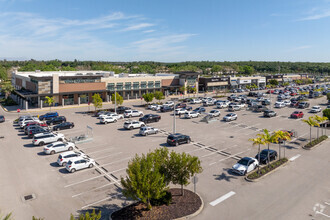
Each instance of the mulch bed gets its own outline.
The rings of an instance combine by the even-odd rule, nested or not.
[[[178,218],[189,215],[197,211],[201,207],[202,202],[199,196],[191,191],[184,189],[184,194],[185,195],[181,196],[181,189],[175,188],[169,190],[172,195],[172,203],[168,206],[164,205],[158,206],[153,206],[152,210],[148,211],[146,205],[140,202],[135,203],[129,206],[123,208],[113,213],[110,217],[114,220],[119,220],[138,219],[142,220],[146,219],[150,220],[153,219],[162,220],[166,220]]]

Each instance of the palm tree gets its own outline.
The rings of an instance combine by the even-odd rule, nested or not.
[[[258,138],[252,138],[248,140],[253,142],[253,145],[257,145],[257,144],[259,145],[258,150],[258,160],[260,163],[260,145],[265,145],[265,143],[261,137],[256,137]],[[258,166],[258,175],[260,174],[259,169],[260,171],[260,166]]]
[[[263,140],[265,144],[267,144],[268,149],[267,162],[269,167],[270,156],[269,158],[269,144],[272,143],[276,142],[277,140],[276,135],[274,133],[272,134],[271,135],[267,129],[263,129],[264,134],[257,134],[257,136],[258,136]]]
[[[276,137],[277,141],[278,145],[279,143],[279,159],[281,159],[281,144],[280,140],[283,140],[284,144],[286,140],[291,140],[291,137],[289,133],[285,131],[277,130],[279,131],[276,131],[274,132],[277,138]],[[284,149],[284,158],[285,156],[285,147]]]
[[[53,105],[54,101],[54,97],[52,97],[46,96],[45,99],[46,97],[45,103],[49,105],[50,109],[51,112],[51,106]]]
[[[2,216],[1,212],[0,214],[0,220],[12,220],[12,213],[10,213],[4,216]]]
[[[5,92],[5,99],[7,99],[10,94],[15,90],[10,81],[5,81],[1,83],[1,90],[4,94]]]
[[[315,121],[316,119],[317,123],[321,123],[327,120],[329,118],[326,117],[315,115]],[[319,137],[318,133],[320,133],[318,132],[317,133],[317,138],[319,138]],[[322,136],[323,134],[323,128],[321,130],[322,132]],[[318,127],[318,130],[319,131],[319,130],[320,124]]]
[[[313,126],[319,126],[319,124],[315,121],[313,116],[311,116],[307,119],[309,120],[302,119],[304,120],[301,120],[310,126],[310,145],[311,143],[311,130]]]

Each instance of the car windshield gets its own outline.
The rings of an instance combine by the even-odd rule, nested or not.
[[[266,150],[262,150],[264,151],[261,151],[260,155],[268,155],[268,151]]]
[[[242,158],[242,159],[238,161],[239,164],[247,166],[247,165],[249,161],[250,160],[246,158]]]
[[[72,163],[72,161],[71,160],[66,164],[71,165]]]
[[[294,114],[298,114],[300,113],[296,111],[294,112],[292,113]]]

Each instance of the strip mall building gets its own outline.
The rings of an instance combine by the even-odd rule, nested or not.
[[[154,75],[148,74],[116,74],[106,71],[74,71],[52,72],[20,72],[16,71],[12,73],[12,83],[16,90],[16,96],[14,97],[25,110],[31,107],[46,107],[45,100],[47,96],[53,96],[55,101],[55,105],[68,105],[89,103],[95,93],[99,93],[104,102],[110,101],[110,98],[115,91],[126,99],[139,99],[143,94],[157,91],[161,91],[165,94],[179,93],[181,86],[196,88],[196,92],[212,91],[236,88],[244,88],[248,85],[254,84],[263,87],[271,79],[276,79],[281,82],[290,81],[307,77],[307,75],[283,75],[261,76],[235,77],[236,76],[216,77],[201,77],[197,72],[181,72],[174,74],[165,74],[159,73]]]

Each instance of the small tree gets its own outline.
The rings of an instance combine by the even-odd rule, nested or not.
[[[317,131],[317,140],[319,137],[319,130],[320,124],[327,120],[328,120],[328,118],[323,116],[323,117],[316,115],[315,114],[315,119],[319,125]],[[323,136],[323,129],[321,129],[322,133]]]
[[[270,85],[275,86],[277,86],[279,84],[277,80],[273,79],[272,79],[268,81]]]
[[[329,101],[330,103],[330,93],[327,93],[326,97],[327,96],[328,103]]]
[[[98,108],[102,108],[102,104],[103,102],[101,96],[100,98],[100,94],[96,93],[92,96],[92,102],[95,108],[95,112],[97,109]]]
[[[274,132],[277,140],[277,142],[279,145],[279,159],[281,159],[281,141],[279,140],[285,141],[287,140],[291,140],[291,137],[289,133],[285,131],[277,130],[279,131],[276,131]]]
[[[186,93],[184,92],[188,89],[184,86],[183,86],[178,89],[184,94]]]
[[[183,189],[183,185],[186,185],[185,186],[189,184],[189,179],[197,173],[198,173],[202,172],[202,168],[200,163],[201,163],[198,157],[189,155],[184,152],[180,154],[173,151],[170,153],[170,157],[168,166],[168,170],[170,173],[171,178],[171,182],[174,184],[180,184],[181,186],[181,192],[182,196],[184,193]]]
[[[7,215],[3,216],[0,211],[0,220],[12,220],[13,218],[12,217],[12,213],[6,214]]]
[[[53,105],[54,101],[54,97],[52,97],[46,96],[45,99],[46,97],[45,103],[49,105],[50,109],[51,112],[51,106]]]
[[[78,218],[75,218],[71,213],[70,220],[97,220],[101,219],[102,215],[101,217],[101,211],[99,211],[96,215],[95,209],[93,209],[92,213],[87,212],[84,214],[80,214]]]
[[[117,107],[118,105],[122,105],[122,104],[124,100],[122,96],[116,92],[116,94],[112,94],[111,99],[111,100],[114,105],[116,103]],[[116,98],[116,101],[115,100]]]
[[[142,97],[144,98],[145,102],[149,103],[150,101],[151,103],[154,97],[154,94],[152,93],[145,93],[147,94],[143,94]]]
[[[151,203],[151,199],[158,199],[164,196],[168,188],[165,182],[165,177],[161,174],[159,170],[160,168],[159,163],[155,163],[156,159],[155,154],[149,153],[146,155],[142,154],[141,158],[137,155],[130,161],[127,169],[126,170],[127,175],[126,179],[121,178],[121,183],[123,187],[123,195],[134,200],[139,200],[146,204],[149,211],[152,208]]]
[[[324,117],[328,117],[326,118],[330,119],[330,109],[324,109],[322,112]]]
[[[156,91],[154,94],[155,99],[159,101],[160,103],[160,99],[161,100],[165,98],[162,92],[160,91]]]
[[[259,146],[258,149],[258,160],[260,163],[260,145],[265,145],[265,143],[263,139],[259,137],[252,139],[250,139],[248,140],[253,142],[253,145],[257,145]],[[259,176],[260,174],[260,166],[258,166],[258,170],[257,172]]]
[[[310,145],[311,143],[311,130],[313,126],[319,126],[319,124],[315,121],[313,116],[311,116],[307,119],[309,120],[302,119],[304,120],[301,120],[310,126]]]
[[[275,134],[270,134],[270,133],[267,129],[263,129],[264,134],[260,134],[256,135],[258,136],[263,140],[265,144],[267,144],[268,150],[267,161],[269,167],[270,158],[269,153],[269,147],[270,143],[272,143],[277,142],[277,138]]]
[[[5,99],[7,99],[10,94],[15,90],[10,81],[5,81],[1,83],[1,90],[5,95]]]

